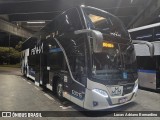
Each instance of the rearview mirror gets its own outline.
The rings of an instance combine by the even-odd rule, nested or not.
[[[93,50],[95,53],[102,52],[102,47],[103,37],[102,33],[96,30],[84,29],[80,30],[77,30],[73,32],[76,34],[89,33],[91,33],[93,38]]]
[[[133,44],[146,44],[149,48],[150,55],[151,57],[154,56],[154,44],[153,44],[149,42],[138,40],[132,40]]]

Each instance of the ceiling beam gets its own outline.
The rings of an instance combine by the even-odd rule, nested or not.
[[[9,21],[9,19],[8,15],[0,15],[0,19],[2,19],[8,21]]]
[[[19,14],[9,15],[9,19],[11,22],[15,22],[20,21],[18,22],[26,21],[41,20],[45,20],[46,21],[51,20],[56,16],[60,14],[62,12],[56,12],[52,13],[42,13],[28,14]]]
[[[157,19],[160,9],[160,0],[149,0],[147,4],[146,2],[146,7],[140,11],[138,15],[129,23],[127,27],[129,28],[133,28],[141,26],[148,24],[154,20],[156,17]]]
[[[11,34],[25,38],[27,38],[33,35],[31,34],[33,33],[31,33],[20,27],[16,26],[16,25],[5,21],[0,19],[0,30]]]
[[[35,2],[46,1],[50,1],[48,0],[0,0],[0,4],[3,3],[17,3],[24,2],[22,3],[29,2]]]
[[[19,21],[19,22],[23,21],[36,20],[52,20],[53,18],[63,12],[61,11],[58,11],[54,12],[41,12],[35,13],[37,12],[33,13],[19,14],[15,14],[9,15],[9,19],[11,22],[15,22]],[[118,9],[116,17],[117,16],[124,16],[122,17],[127,16],[125,17],[130,16],[136,16],[137,12],[136,9],[137,11],[137,7],[129,7],[119,8],[115,7],[117,8],[112,7],[114,8],[109,8],[105,9],[104,7],[104,11],[105,10],[113,14],[114,14],[115,9]]]
[[[103,9],[117,16],[136,16],[137,14],[137,7],[133,6],[135,7],[123,7],[109,8],[105,8]]]
[[[5,14],[9,15],[14,14],[33,13],[42,12],[48,12],[63,11],[72,7],[83,4],[90,6],[96,7],[102,9],[111,9],[111,8],[115,10],[117,9],[124,8],[130,6],[128,7],[135,5],[133,6],[137,6],[135,4],[131,4],[129,0],[121,0],[118,6],[117,5],[117,0],[100,0],[102,1],[96,0],[67,0],[67,3],[66,0],[46,0],[38,1],[38,2],[34,0],[34,1],[32,0],[32,2],[27,2],[7,3],[0,3],[0,14]]]
[[[68,9],[74,6],[75,6],[79,5],[83,3],[83,0],[68,0],[66,3],[66,0],[51,0],[49,1],[41,1],[37,2],[37,1],[32,2],[28,2],[24,3],[23,2],[17,3],[6,3],[0,4],[0,14],[9,14],[7,15],[13,14],[26,13],[43,12],[47,12],[62,11],[66,9]]]

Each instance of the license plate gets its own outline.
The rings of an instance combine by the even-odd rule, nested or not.
[[[120,98],[119,101],[119,103],[124,103],[128,100],[127,97],[123,97],[125,98]]]

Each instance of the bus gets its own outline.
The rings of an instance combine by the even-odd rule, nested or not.
[[[36,85],[45,87],[56,93],[59,99],[65,98],[74,103],[86,109],[91,110],[100,110],[114,107],[123,105],[131,102],[135,99],[138,88],[138,79],[136,63],[136,57],[133,43],[130,37],[128,32],[125,28],[121,21],[115,16],[103,10],[96,8],[88,6],[78,6],[70,9],[64,12],[56,17],[36,34],[29,38],[23,43],[22,48],[22,72],[25,76],[34,80]]]
[[[155,23],[153,24],[152,24],[136,28],[135,28],[128,30],[132,39],[135,40],[141,40],[151,42],[154,46],[154,56],[150,57],[149,51],[146,45],[142,44],[135,44],[135,48],[137,59],[138,74],[139,86],[145,88],[147,88],[155,90],[160,90],[160,23]]]

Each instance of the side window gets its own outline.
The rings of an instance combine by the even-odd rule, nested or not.
[[[80,38],[70,40],[70,44],[71,46],[66,49],[66,53],[68,58],[70,67],[71,67],[71,71],[73,74],[74,78],[78,81],[83,83],[82,77],[86,74],[85,71],[86,66],[85,57],[86,57],[85,55],[85,51],[86,49],[84,36],[83,36],[79,37]]]
[[[76,30],[82,29],[82,26],[78,11],[77,10],[76,8],[74,9],[69,10],[61,16],[59,17],[57,23],[58,21],[58,29],[59,35],[63,35],[63,34],[68,32],[72,32]]]
[[[154,41],[159,41],[160,39],[160,27],[155,27],[154,30]]]
[[[36,53],[35,55],[35,50],[34,49],[37,44],[37,40],[38,40],[36,36],[31,37],[28,41],[27,40],[26,46],[29,46],[30,50],[29,53],[30,51],[28,58],[28,65],[31,66],[35,67],[36,66],[39,64],[39,60],[36,61],[37,57]]]
[[[74,32],[76,30],[82,29],[82,26],[78,11],[76,10],[78,9],[73,9],[68,11],[58,19],[59,26],[58,27],[59,36],[60,36],[58,39],[61,44],[63,47],[66,53],[69,63],[71,70],[72,73],[74,77],[77,81],[82,82],[81,77],[84,73],[85,69],[85,40],[86,40],[84,35],[75,35]],[[64,37],[60,37],[62,36],[64,36]]]
[[[70,24],[71,28],[69,28],[75,30],[82,29],[82,25],[79,14],[76,8],[75,9],[67,11],[68,19],[68,23]],[[67,18],[67,17],[66,16],[66,18]]]
[[[54,39],[49,38],[47,39],[48,45],[48,62],[47,62],[53,71],[54,70],[62,70],[66,68],[64,68],[65,62],[64,56],[62,52],[62,51],[59,47]]]
[[[137,60],[138,69],[151,70],[155,70],[156,69],[156,65],[157,61],[156,63],[156,57],[151,58],[153,57],[143,56],[139,56],[138,55]],[[149,64],[148,65],[148,63],[149,63]]]
[[[151,28],[149,29],[141,30],[134,32],[130,33],[132,39],[135,40],[142,40],[149,41],[149,42],[153,41],[154,37],[153,39],[153,29]]]
[[[85,46],[84,37],[82,37],[84,36],[80,37],[74,40],[71,41],[75,43],[75,44],[71,45],[73,46],[69,48],[71,49],[66,53],[68,53],[68,57],[70,61],[70,64],[72,72],[80,74],[81,73],[83,73],[85,65]]]

